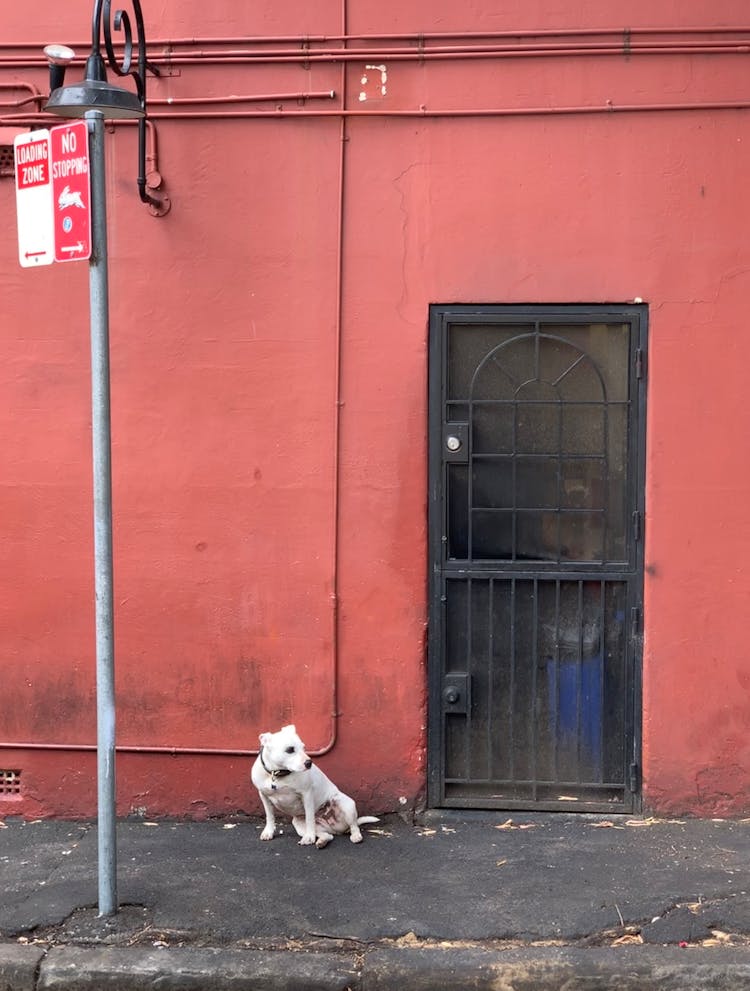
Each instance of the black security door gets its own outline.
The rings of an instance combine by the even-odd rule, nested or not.
[[[433,806],[631,811],[637,808],[642,574],[645,307],[492,307],[434,306],[430,318],[430,488],[431,602],[429,664],[430,802]]]

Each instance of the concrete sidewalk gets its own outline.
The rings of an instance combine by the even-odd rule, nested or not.
[[[323,850],[300,846],[290,826],[271,843],[259,842],[260,821],[187,823],[128,820],[118,824],[119,913],[111,919],[97,918],[96,831],[92,823],[6,821],[0,832],[0,991],[103,989],[319,989],[504,988],[509,990],[554,988],[750,988],[750,824],[725,821],[671,821],[616,817],[475,813],[431,813],[412,823],[394,815],[365,830],[365,842],[357,847],[341,836]]]

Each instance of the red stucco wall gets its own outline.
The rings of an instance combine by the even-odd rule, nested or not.
[[[745,465],[747,333],[748,110],[708,109],[496,116],[477,111],[588,106],[720,104],[750,99],[744,58],[734,53],[393,60],[383,50],[406,42],[351,40],[372,50],[353,62],[184,63],[149,83],[151,99],[335,91],[336,97],[235,104],[152,105],[160,170],[174,207],[159,220],[137,201],[134,129],[120,126],[108,138],[118,737],[125,750],[118,764],[119,808],[152,814],[219,814],[257,808],[247,780],[258,733],[292,719],[331,775],[371,811],[417,804],[424,789],[426,696],[426,341],[428,304],[435,302],[645,302],[649,304],[646,597],[643,670],[644,804],[654,811],[738,816],[750,808],[750,655],[743,629],[750,589],[745,560],[748,471]],[[23,768],[24,793],[0,800],[0,813],[86,815],[95,809],[94,756],[78,749],[95,741],[87,285],[85,264],[21,271],[16,260],[13,180],[0,180],[0,282],[3,304],[0,373],[0,511],[4,584],[0,613],[4,703],[0,708],[0,766]],[[552,2],[502,4],[481,13],[448,3],[411,2],[389,12],[365,0],[349,0],[348,33],[623,28],[618,3],[580,3],[564,13]],[[342,3],[261,5],[186,2],[157,23],[143,4],[154,53],[170,38],[241,38],[342,34]],[[90,3],[71,0],[64,11],[43,2],[32,23],[20,8],[0,14],[0,82],[47,82],[41,66],[9,64],[32,51],[11,47],[21,41],[84,43]],[[629,28],[742,25],[742,1],[643,3],[628,12]],[[386,116],[306,115],[292,119],[218,119],[229,110],[331,113],[344,99],[349,110]]]

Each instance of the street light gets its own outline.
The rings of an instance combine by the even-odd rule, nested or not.
[[[117,861],[116,838],[114,635],[112,536],[111,435],[110,396],[108,265],[104,136],[104,119],[137,120],[139,131],[139,163],[138,186],[141,201],[158,207],[160,203],[146,192],[145,165],[146,87],[146,52],[145,33],[139,0],[132,0],[136,26],[137,68],[133,68],[133,36],[127,12],[119,9],[111,20],[111,0],[95,0],[92,24],[92,50],[86,61],[84,81],[63,87],[65,68],[75,55],[67,46],[50,45],[44,50],[50,65],[50,96],[45,109],[64,118],[85,118],[88,130],[91,168],[92,248],[89,264],[92,383],[92,446],[93,460],[97,714],[98,846],[99,916],[109,916],[117,912]],[[134,77],[136,92],[109,83],[100,45],[102,26],[107,60],[115,75]],[[112,42],[112,27],[124,33],[123,63],[118,63]]]
[[[47,46],[45,53],[50,63],[50,97],[45,108],[47,112],[68,118],[80,118],[99,110],[105,120],[138,120],[138,171],[137,184],[141,200],[150,205],[156,215],[163,215],[169,207],[164,197],[158,199],[149,194],[146,187],[146,89],[147,71],[158,77],[159,68],[147,61],[145,31],[141,9],[140,0],[132,0],[136,30],[136,64],[133,66],[133,34],[127,10],[117,10],[111,18],[111,0],[96,0],[92,22],[92,48],[85,65],[84,79],[79,83],[62,87],[62,78],[56,74],[59,64],[59,52],[50,50],[63,49],[73,57],[72,49],[57,45]],[[109,83],[107,79],[106,65],[119,77],[132,76],[136,87],[135,92]],[[118,62],[112,39],[112,27],[117,31],[122,31],[124,40],[122,62]],[[101,50],[102,33],[107,59],[106,63]]]

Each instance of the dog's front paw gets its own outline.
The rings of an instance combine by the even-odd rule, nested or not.
[[[314,845],[316,842],[316,837],[314,833],[310,834],[305,833],[299,841],[299,845]]]
[[[260,838],[262,840],[272,840],[275,835],[275,827],[270,827],[266,826],[261,833]]]

